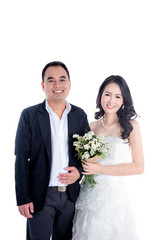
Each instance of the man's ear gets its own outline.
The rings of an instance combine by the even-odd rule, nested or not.
[[[44,92],[44,84],[45,83],[41,82],[42,89]]]

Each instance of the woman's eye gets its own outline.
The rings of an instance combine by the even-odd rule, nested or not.
[[[116,96],[117,100],[118,99],[122,98],[120,96]]]
[[[110,96],[110,94],[106,93],[105,96]]]

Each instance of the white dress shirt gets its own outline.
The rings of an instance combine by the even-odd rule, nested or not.
[[[48,111],[50,120],[51,132],[51,140],[52,158],[51,169],[49,186],[63,186],[65,185],[60,182],[59,182],[57,177],[59,173],[63,173],[67,172],[64,168],[68,167],[69,159],[69,155],[68,150],[69,152],[68,145],[68,120],[67,116],[70,110],[71,110],[71,106],[67,101],[66,103],[66,107],[64,111],[61,120],[58,116],[49,106],[47,100],[46,101],[46,110]]]

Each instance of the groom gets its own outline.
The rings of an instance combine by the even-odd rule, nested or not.
[[[89,127],[86,114],[83,110],[73,105],[70,105],[66,100],[71,87],[70,76],[67,67],[61,62],[49,62],[44,68],[42,72],[42,88],[46,96],[45,102],[28,108],[22,111],[17,130],[15,145],[15,153],[16,157],[15,166],[15,175],[17,203],[19,211],[23,216],[27,218],[27,240],[33,240],[37,239],[42,240],[49,240],[51,236],[55,240],[70,240],[72,237],[72,222],[74,214],[74,205],[79,193],[79,181],[81,177],[81,165],[76,156],[75,150],[73,146],[73,140],[72,136],[76,133],[82,135],[89,130]]]

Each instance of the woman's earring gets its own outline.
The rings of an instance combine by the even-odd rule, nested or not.
[[[124,104],[122,104],[122,110],[124,110]]]

